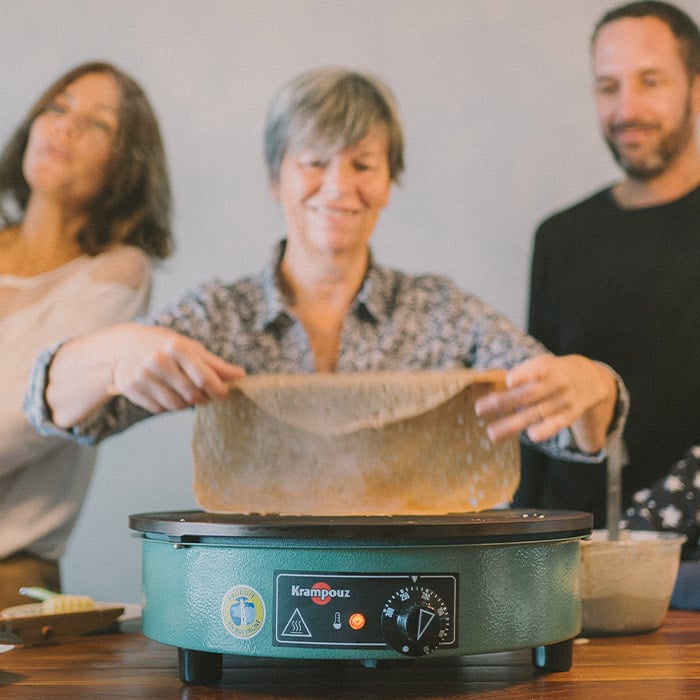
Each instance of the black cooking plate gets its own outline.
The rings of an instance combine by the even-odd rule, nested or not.
[[[385,542],[394,544],[404,541],[416,544],[474,543],[538,541],[590,536],[593,525],[593,515],[584,512],[564,511],[507,509],[468,513],[460,513],[440,515],[352,516],[298,516],[267,514],[218,514],[201,511],[158,512],[130,515],[129,523],[132,530],[184,542],[204,542],[210,539],[249,538],[296,540],[348,540],[378,543]]]

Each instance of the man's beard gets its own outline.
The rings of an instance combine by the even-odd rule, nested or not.
[[[668,168],[684,149],[692,137],[696,126],[693,119],[691,102],[689,97],[682,121],[676,129],[662,138],[656,149],[645,157],[637,160],[633,155],[630,159],[621,152],[610,137],[606,136],[605,140],[615,160],[630,178],[638,180],[650,180],[665,172]],[[613,132],[617,129],[633,126],[648,126],[638,122],[624,122],[613,127]]]

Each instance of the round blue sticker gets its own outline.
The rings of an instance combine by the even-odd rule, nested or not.
[[[244,584],[240,584],[231,588],[225,595],[222,602],[221,612],[224,625],[229,633],[233,636],[240,639],[250,639],[259,633],[264,624],[266,616],[265,606],[262,597],[254,588]]]

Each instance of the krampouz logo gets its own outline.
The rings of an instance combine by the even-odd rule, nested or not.
[[[332,598],[350,598],[351,593],[349,589],[333,589],[330,585],[325,582],[317,582],[310,588],[304,588],[296,584],[291,585],[291,593],[292,597],[302,597],[311,598],[312,602],[318,605],[325,605],[330,602]]]

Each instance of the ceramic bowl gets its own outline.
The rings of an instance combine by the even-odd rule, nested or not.
[[[681,547],[686,538],[682,534],[622,530],[618,541],[608,541],[608,530],[594,530],[590,538],[581,542],[581,560],[582,634],[586,636],[621,635],[654,631],[661,625],[666,615],[679,567]]]

